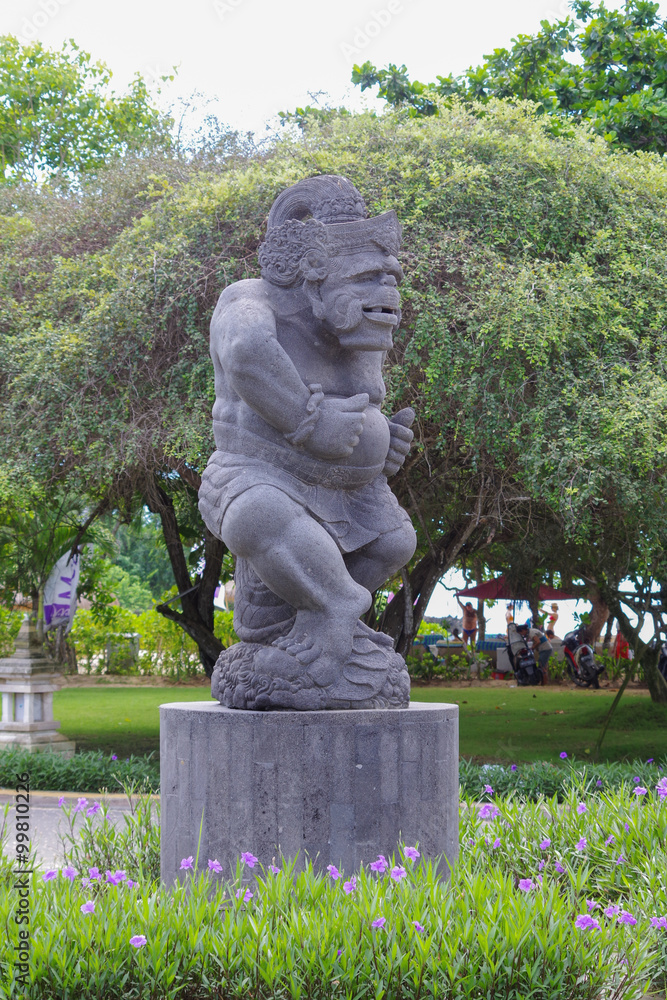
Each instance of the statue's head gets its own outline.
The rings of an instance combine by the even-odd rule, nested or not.
[[[343,177],[324,175],[300,181],[277,197],[269,215],[266,239],[258,251],[262,275],[268,282],[283,288],[302,288],[310,303],[314,314],[344,347],[361,350],[388,350],[392,345],[392,335],[400,320],[400,302],[397,286],[403,276],[397,257],[400,244],[400,226],[393,210],[369,220],[363,198],[352,184]]]

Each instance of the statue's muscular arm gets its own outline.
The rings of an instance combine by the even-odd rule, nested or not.
[[[269,424],[284,434],[293,434],[307,415],[307,405],[312,394],[301,378],[294,364],[277,339],[275,317],[270,303],[259,282],[239,282],[224,292],[219,301],[211,323],[211,352],[223,369],[231,386],[241,399]],[[366,392],[346,399],[324,399],[319,405],[319,419],[304,444],[304,449],[319,458],[334,459],[350,455],[359,441],[369,400]]]

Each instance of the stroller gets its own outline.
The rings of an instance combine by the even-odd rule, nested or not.
[[[515,623],[510,622],[507,629],[508,635],[507,651],[518,686],[526,686],[539,685],[543,683],[543,675],[536,662],[534,651],[529,647],[527,642],[520,634]]]

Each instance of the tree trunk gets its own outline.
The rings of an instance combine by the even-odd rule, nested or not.
[[[585,641],[594,648],[603,628],[609,619],[610,609],[604,601],[597,587],[593,587],[589,590],[588,597],[592,604],[592,608],[589,621],[586,625],[585,632]]]
[[[201,661],[207,676],[211,676],[217,659],[224,647],[214,634],[214,593],[219,581],[221,563],[227,548],[205,528],[205,564],[203,572],[193,583],[188,569],[172,498],[155,481],[147,493],[146,500],[150,510],[160,516],[163,534],[179,594],[182,611],[178,612],[167,604],[156,605],[157,611],[180,626],[197,644]]]
[[[651,700],[656,703],[667,703],[667,683],[658,669],[658,662],[660,655],[660,645],[656,651],[646,646],[639,661],[639,666],[641,666],[650,694]]]
[[[486,622],[484,615],[485,605],[483,599],[478,599],[477,604],[478,630],[478,637],[480,641],[484,641],[485,637]],[[475,561],[475,581],[478,586],[484,582],[482,575],[481,562],[478,560]]]
[[[607,620],[606,628],[604,637],[603,642],[603,649],[606,651],[610,648],[612,632],[615,619],[614,614],[610,614]]]

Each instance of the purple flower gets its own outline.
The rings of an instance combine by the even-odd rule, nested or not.
[[[646,795],[648,791],[647,788],[639,785],[633,789],[633,793],[637,796],[642,796]]]
[[[387,920],[383,917],[379,917],[371,923],[371,927],[379,929],[383,928]]]
[[[406,877],[407,873],[405,868],[401,866],[396,866],[391,869],[390,876],[394,881],[399,881]]]
[[[614,835],[610,835],[606,838],[605,843],[605,845],[608,846],[614,843],[615,838]]]
[[[88,804],[88,800],[84,797],[79,797],[77,804],[74,809],[74,813],[84,810]]]
[[[357,887],[356,880],[356,876],[352,876],[350,880],[344,882],[343,887],[344,892],[348,895],[355,891]]]
[[[562,760],[567,759],[568,755],[567,753],[563,751],[559,755]]]
[[[633,777],[633,781],[635,784],[639,784],[641,780],[640,776],[635,776]]]
[[[101,878],[99,870],[97,867],[90,867],[89,872],[90,880],[93,881],[98,880]]]
[[[540,871],[540,872],[544,869],[545,865],[545,861],[541,859],[538,865],[538,871]]]
[[[484,793],[489,795],[493,795],[494,791],[491,785],[487,784],[484,787]]]
[[[551,842],[550,838],[545,838],[540,842],[539,846],[541,850],[546,850],[551,846]]]
[[[340,878],[341,875],[337,867],[332,864],[327,866],[327,871],[330,876],[334,881]]]
[[[647,764],[650,763],[654,762],[654,759],[652,758],[648,758],[646,762]]]
[[[43,879],[46,882],[55,879],[58,873],[57,869],[50,869],[44,872]]]
[[[92,806],[87,809],[86,814],[88,816],[94,815],[101,810],[101,806],[99,802],[95,802]]]
[[[575,918],[575,927],[582,930],[589,929],[595,929],[599,930],[600,926],[597,920],[596,920],[588,914],[581,914]]]
[[[82,886],[86,886],[90,884],[91,880],[89,877],[82,877],[81,880],[81,884]]]
[[[146,937],[143,935],[135,935],[130,938],[130,943],[133,947],[138,949],[146,945],[147,941]]]
[[[193,870],[193,862],[194,860],[192,855],[187,858],[182,859],[180,866],[180,870]]]
[[[250,852],[241,852],[241,860],[243,864],[248,866],[249,868],[253,868],[259,859]]]
[[[91,900],[89,900],[82,904],[81,903],[80,909],[83,914],[91,914],[95,912],[95,903]]]
[[[492,849],[496,849],[500,847],[501,846],[501,842],[500,838],[496,838],[493,843],[492,845]]]
[[[118,760],[118,756],[116,754],[112,754],[110,759],[113,761],[114,761]]]
[[[125,883],[128,888],[132,888],[137,887],[139,883],[136,881],[131,880],[133,879],[127,879]]]
[[[117,879],[114,873],[109,870],[107,870],[105,874],[105,882],[110,885],[117,886],[121,880]]]
[[[627,820],[624,824],[625,831],[626,833],[630,831],[630,828],[628,823]]]
[[[587,840],[585,837],[581,837],[575,846],[575,850],[582,851],[587,847]]]
[[[483,820],[488,820],[496,818],[500,813],[498,807],[490,803],[484,803],[479,810],[479,818]]]
[[[559,863],[561,862],[556,861],[555,863],[555,867],[556,871],[560,873],[563,873],[567,870]]]
[[[420,856],[420,852],[414,847],[405,847],[403,851],[405,857],[412,861],[417,860]]]
[[[126,878],[126,872],[123,870],[118,870],[114,873],[114,877],[117,883],[123,882]]]
[[[65,803],[65,796],[61,796],[58,801],[58,805],[59,807],[63,807]]]
[[[425,929],[418,921],[413,921],[413,924],[418,933],[423,933]],[[659,918],[664,920],[666,918]],[[656,919],[658,918],[653,918]]]
[[[597,779],[596,784],[597,787],[599,788],[603,786],[603,783],[601,779]]]
[[[249,902],[253,897],[253,893],[249,889],[241,887],[237,890],[236,895],[236,899],[242,899],[243,902]]]
[[[78,873],[77,870],[69,865],[66,865],[62,870],[63,877],[68,878],[72,883]]]
[[[385,856],[381,855],[378,855],[377,860],[370,864],[370,869],[375,872],[379,874],[383,874],[386,870],[388,866]]]
[[[213,860],[209,859],[208,862],[208,869],[216,873],[220,873],[222,870],[222,866],[217,859]]]
[[[610,904],[604,909],[604,913],[607,918],[611,918],[617,915],[620,911],[620,907],[616,904]]]
[[[656,790],[660,798],[667,798],[667,777],[662,777],[659,781],[656,786]]]
[[[281,870],[279,868],[272,864],[271,864],[267,867],[269,867],[269,871],[274,875],[275,875],[279,874]]]
[[[651,927],[667,930],[667,917],[651,917]]]
[[[625,860],[622,854],[616,859],[615,864],[617,865],[621,864],[625,862]]]
[[[591,899],[587,899],[586,902],[589,911],[593,910],[599,906],[598,902],[595,901]]]
[[[519,888],[524,892],[528,892],[535,888],[534,882],[530,879],[521,879],[518,884]]]
[[[510,768],[511,771],[514,772],[517,770],[517,766],[516,764],[512,764]]]
[[[587,812],[587,807],[584,802],[580,802],[577,806],[576,808],[576,812],[580,815],[581,815]]]
[[[632,925],[636,925],[637,921],[635,917],[632,914],[625,910],[622,910],[618,916],[618,922],[623,924]]]

